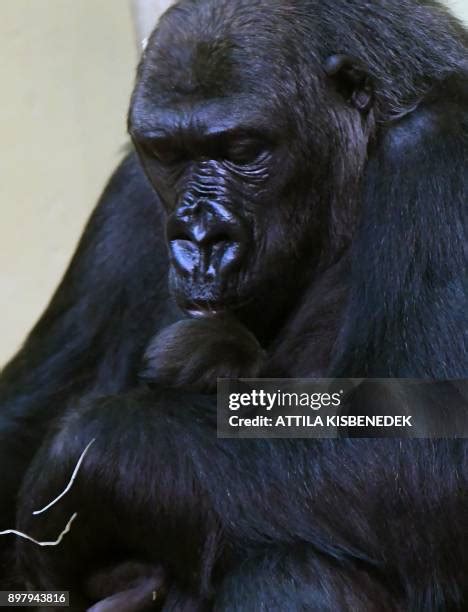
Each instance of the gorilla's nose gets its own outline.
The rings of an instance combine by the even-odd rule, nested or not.
[[[235,218],[225,215],[221,216],[210,211],[203,211],[196,214],[189,214],[182,210],[171,217],[168,222],[167,233],[172,261],[178,272],[185,275],[194,275],[197,271],[209,280],[213,280],[217,275],[225,275],[233,269],[241,260],[245,242],[245,236],[241,225]]]

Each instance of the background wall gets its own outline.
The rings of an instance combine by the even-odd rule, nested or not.
[[[137,37],[141,40],[145,39],[151,32],[157,20],[158,16],[172,4],[174,0],[131,0],[137,35]]]
[[[147,35],[160,11],[170,4],[169,0],[0,0],[0,80],[2,93],[0,116],[0,366],[13,354],[46,305],[73,251],[84,224],[97,199],[106,180],[121,157],[126,142],[125,117],[138,55],[138,39]],[[468,21],[468,0],[453,0],[449,3]],[[135,36],[134,21],[138,32]]]
[[[445,0],[445,4],[446,4],[452,8],[456,14],[463,19],[468,23],[468,0]]]
[[[0,78],[2,95],[0,115],[0,365],[11,356],[47,303],[68,261],[88,216],[107,178],[122,156],[122,150],[126,142],[126,112],[138,55],[138,47],[129,0],[0,0]],[[152,0],[151,9],[156,13],[168,3]],[[154,21],[156,16],[147,10],[144,21]],[[135,17],[143,14],[138,6]]]

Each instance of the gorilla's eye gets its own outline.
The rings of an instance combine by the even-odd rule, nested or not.
[[[266,155],[267,149],[264,143],[259,141],[250,140],[248,141],[238,141],[229,143],[224,153],[224,157],[227,161],[237,165],[250,165],[256,163]]]
[[[166,139],[152,139],[143,143],[143,147],[146,155],[162,164],[166,166],[171,166],[182,162],[185,158],[184,152],[173,145],[173,143]]]

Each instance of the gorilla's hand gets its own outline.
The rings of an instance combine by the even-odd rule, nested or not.
[[[142,374],[143,380],[168,387],[187,388],[197,392],[210,393],[216,390],[217,378],[254,378],[259,376],[265,357],[264,352],[254,335],[233,318],[224,316],[180,321],[163,330],[150,343],[145,355],[145,363]]]
[[[23,540],[17,542],[18,564],[20,573],[30,585],[38,590],[67,589],[73,594],[72,609],[81,611],[99,603],[97,610],[118,609],[140,610],[153,603],[153,591],[157,592],[157,602],[175,589],[183,599],[185,592],[198,593],[200,584],[209,573],[206,566],[212,563],[213,533],[218,534],[219,518],[213,508],[213,498],[206,475],[213,467],[205,462],[210,450],[216,451],[216,398],[170,389],[151,389],[143,388],[123,396],[105,397],[73,405],[56,423],[28,470],[19,495],[17,523],[20,530],[40,541],[54,541],[73,515],[78,514],[59,546],[41,547]],[[32,513],[50,503],[66,487],[84,450],[93,439],[70,488],[49,510],[37,515]],[[187,578],[187,565],[193,569]],[[193,449],[188,457],[187,447]]]

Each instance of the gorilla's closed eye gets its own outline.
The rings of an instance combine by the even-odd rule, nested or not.
[[[145,154],[155,160],[166,166],[174,165],[182,162],[187,159],[187,153],[180,148],[175,146],[174,142],[168,138],[152,138],[143,140],[139,144]]]
[[[240,141],[229,142],[222,157],[227,161],[237,165],[250,165],[264,158],[268,153],[268,147],[263,141],[256,140]]]
[[[177,146],[172,138],[155,138],[140,140],[139,145],[146,155],[166,166],[171,166],[182,163],[190,159],[214,159],[223,160],[239,166],[251,165],[263,159],[267,156],[269,149],[268,145],[262,140],[249,138],[236,139],[217,136],[215,139],[209,138],[204,142],[197,143],[191,153]]]

